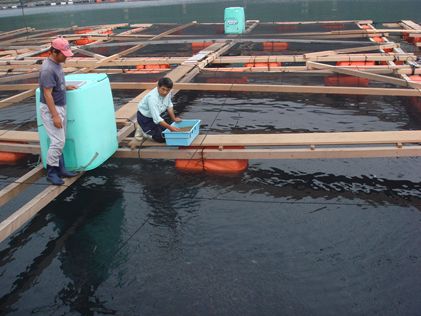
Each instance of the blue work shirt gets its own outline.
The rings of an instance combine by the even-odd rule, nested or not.
[[[39,79],[39,83],[41,95],[40,101],[45,104],[46,102],[45,100],[43,88],[52,88],[52,95],[54,102],[56,106],[62,106],[66,105],[66,90],[64,74],[63,70],[60,64],[55,63],[54,61],[47,57],[43,62],[40,72]]]
[[[159,94],[157,86],[148,93],[138,104],[138,110],[144,117],[152,118],[156,125],[165,120],[160,115],[168,109],[173,107],[171,99],[171,93],[164,97]]]

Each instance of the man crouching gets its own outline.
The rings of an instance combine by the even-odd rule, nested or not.
[[[169,124],[160,116],[165,112],[167,112],[170,119],[175,122],[179,122],[182,120],[175,116],[171,99],[171,94],[170,92],[173,87],[173,83],[171,79],[167,77],[159,79],[157,87],[150,91],[138,104],[137,121],[146,137],[151,138],[155,141],[161,143],[165,142],[165,139],[161,133],[166,129],[173,131],[179,131],[180,129]]]

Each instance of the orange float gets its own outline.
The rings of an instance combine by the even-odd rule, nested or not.
[[[85,28],[87,29],[83,29],[77,30],[76,29],[75,34],[84,34],[93,32],[93,29],[89,28]]]
[[[95,42],[96,41],[91,39],[88,37],[84,38],[83,38],[76,40],[75,39],[75,44],[80,46]]]
[[[143,64],[141,65],[137,65],[136,68],[138,70],[148,69],[152,70],[161,69],[170,69],[170,65],[168,64]]]
[[[263,42],[263,50],[266,51],[277,51],[275,52],[283,51],[288,49],[288,43],[284,42]]]
[[[49,57],[50,55],[50,51],[46,51],[41,53],[37,55],[35,56],[37,57]]]
[[[401,34],[403,35],[402,36],[403,40],[408,41],[406,42],[414,44],[420,42],[421,42],[421,37],[410,37],[409,35],[410,33],[405,32]]]
[[[338,75],[336,76],[328,76],[324,78],[324,82],[326,86],[352,86],[367,87],[369,83],[369,80],[365,78],[361,78],[352,76],[348,76]]]
[[[378,43],[382,43],[386,41],[381,37],[379,36],[375,36],[371,38],[373,39],[372,40]]]
[[[24,153],[8,152],[0,152],[0,164],[13,164],[17,163],[28,156],[29,154]],[[22,144],[18,142],[13,142],[1,141],[4,143],[11,143],[18,144],[16,143]]]
[[[199,172],[204,171],[213,173],[226,174],[230,174],[239,173],[245,171],[248,167],[248,160],[244,159],[177,159],[175,165],[176,169],[187,172]],[[187,147],[178,147],[182,150],[191,149],[197,149],[201,151],[202,147],[196,146],[191,146]],[[244,146],[226,146],[225,149],[244,149]],[[218,146],[207,146],[202,149],[218,149]]]
[[[373,61],[340,61],[335,64],[338,66],[352,66],[356,67],[363,66],[374,66],[375,64],[375,62]]]
[[[244,67],[250,68],[259,67],[264,67],[268,68],[279,67],[281,66],[281,63],[275,62],[256,62],[252,63],[246,63],[245,62]]]
[[[195,42],[191,43],[191,48],[193,53],[195,54],[200,51],[213,44],[212,42]]]

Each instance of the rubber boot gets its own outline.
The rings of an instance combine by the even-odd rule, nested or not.
[[[47,180],[53,184],[54,185],[63,185],[64,183],[64,181],[60,178],[59,173],[59,167],[58,167],[47,165]]]
[[[59,176],[62,177],[68,178],[73,177],[77,175],[77,173],[71,172],[65,169],[64,157],[62,154],[59,159]]]

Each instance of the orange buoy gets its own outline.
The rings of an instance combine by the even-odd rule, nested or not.
[[[49,57],[50,55],[50,51],[46,51],[41,53],[37,55],[35,56],[37,57]]]
[[[344,29],[344,24],[340,23],[326,23],[321,25],[322,27],[328,30],[340,30]]]
[[[239,173],[245,171],[248,167],[248,159],[177,159],[175,165],[178,170],[189,172],[198,172],[205,171],[214,173],[225,174],[230,174]],[[178,147],[182,150],[191,149],[197,149],[201,150],[203,147],[197,146],[191,146],[187,147]],[[228,146],[224,149],[244,149],[244,146]],[[217,146],[206,146],[202,149],[219,149]]]
[[[104,34],[110,35],[113,34],[113,31],[110,29],[106,29],[108,30],[105,30],[99,33]]]
[[[159,69],[170,69],[170,65],[168,64],[143,64],[141,65],[137,65],[136,68],[137,70],[148,69],[154,70]]]
[[[283,51],[288,49],[288,43],[284,42],[263,42],[263,50],[266,51],[277,51],[275,52]]]
[[[421,37],[409,37],[410,33],[406,32],[405,32],[401,34],[403,35],[402,36],[403,40],[408,41],[406,42],[414,44],[420,42],[421,42]]]
[[[78,45],[87,45],[87,44],[95,42],[95,40],[93,40],[88,37],[86,38],[82,38],[75,41],[75,44]]]
[[[214,159],[205,159],[204,162],[204,170],[207,172],[223,174],[232,174],[244,172],[248,167],[248,160],[244,159],[232,160],[220,159],[222,160]]]
[[[29,155],[29,154],[24,153],[8,152],[0,152],[0,164],[13,164],[17,163],[21,160]],[[1,142],[5,143],[22,144],[21,142],[13,142],[3,141]]]
[[[213,44],[212,42],[192,42],[191,45],[192,52],[195,54],[200,51]]]
[[[413,81],[420,82],[421,82],[421,75],[412,75],[408,77],[410,78],[409,79]]]
[[[252,63],[246,63],[245,62],[244,67],[250,68],[259,67],[264,67],[268,68],[279,67],[281,66],[281,63],[275,62],[256,62]]]
[[[339,75],[335,75],[333,76],[328,76],[324,78],[324,82],[326,86],[352,86],[367,87],[370,81],[366,78],[362,78],[351,76]]]
[[[375,64],[375,62],[373,61],[340,61],[335,64],[338,66],[352,66],[356,67],[363,66],[374,66]]]
[[[87,29],[76,30],[75,33],[76,34],[84,34],[93,32],[93,29],[89,28],[85,28]]]
[[[375,36],[371,38],[373,39],[372,40],[378,43],[382,43],[386,41],[381,37],[379,36]]]

